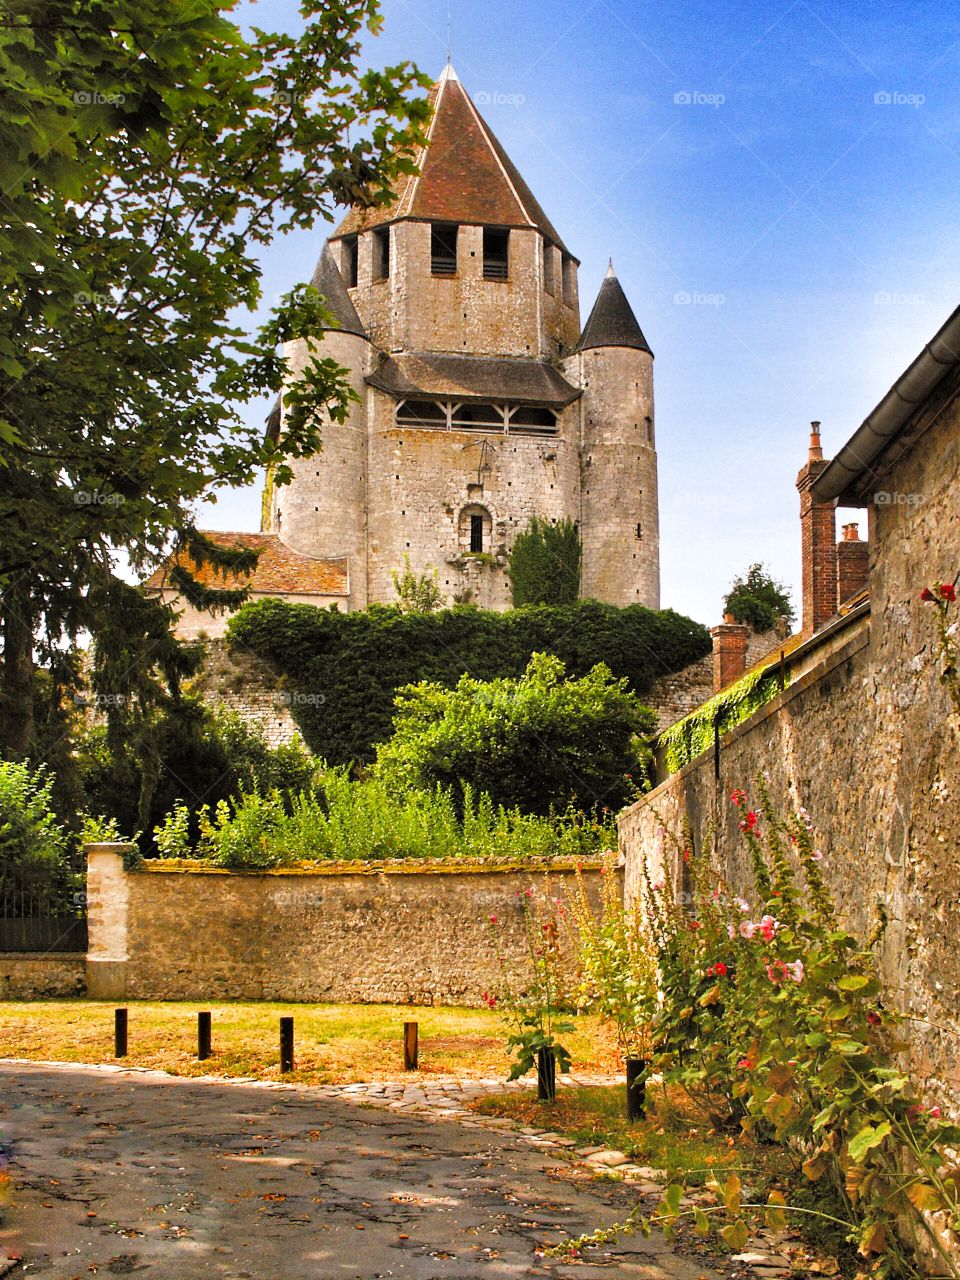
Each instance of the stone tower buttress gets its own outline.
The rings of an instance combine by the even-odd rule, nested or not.
[[[567,376],[584,390],[581,402],[581,537],[583,548],[581,595],[622,605],[637,604],[660,609],[658,481],[654,418],[653,356],[611,266],[575,354],[566,361]]]

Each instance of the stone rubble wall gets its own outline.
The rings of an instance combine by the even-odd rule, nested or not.
[[[85,988],[85,956],[81,953],[60,953],[39,952],[35,953],[0,953],[0,1000],[26,1000],[63,998],[82,994]]]
[[[527,943],[517,896],[533,885],[536,895],[563,896],[576,890],[574,867],[549,872],[499,869],[480,864],[461,870],[445,864],[358,871],[337,867],[242,874],[159,862],[131,873],[123,871],[120,855],[99,848],[88,859],[90,954],[87,985],[95,998],[257,1000],[478,1006],[486,992],[500,991],[501,972],[491,934],[490,916],[497,916],[501,953],[508,967],[523,966]],[[600,869],[587,866],[582,873],[591,894],[599,894]]]
[[[699,661],[656,680],[643,700],[657,714],[657,730],[662,731],[688,715],[713,695],[713,655],[709,654]],[[782,640],[775,629],[758,634],[750,633],[746,656],[747,670],[774,651]]]
[[[290,707],[284,703],[285,692],[282,679],[266,661],[242,646],[229,645],[225,639],[209,639],[206,644],[206,654],[202,670],[192,688],[210,705],[223,707],[238,714],[251,727],[262,733],[271,747],[289,744],[298,732]]]

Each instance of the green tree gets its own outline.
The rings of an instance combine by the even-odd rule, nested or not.
[[[573,603],[579,598],[582,554],[581,542],[576,524],[569,520],[551,523],[533,516],[527,529],[517,536],[509,556],[508,570],[514,607],[534,605],[564,605]]]
[[[755,563],[749,567],[745,576],[735,578],[724,602],[724,611],[731,614],[738,623],[749,625],[756,632],[762,632],[773,627],[781,620],[791,624],[795,615],[788,591],[783,585],[772,577],[761,563]]]
[[[521,678],[483,682],[464,675],[453,690],[426,681],[403,689],[397,695],[393,737],[377,749],[376,773],[397,789],[466,785],[491,796],[494,803],[541,815],[571,806],[585,812],[619,808],[636,792],[630,775],[637,766],[638,735],[651,733],[656,718],[628,688],[626,679],[615,680],[606,666],[599,664],[580,679],[566,679],[564,663],[550,654],[534,654]]]
[[[431,565],[421,574],[415,574],[411,568],[409,555],[405,554],[403,560],[403,574],[399,573],[395,570],[391,571],[392,583],[397,594],[400,610],[405,613],[433,613],[444,605],[444,598],[440,590],[438,569]]]
[[[136,571],[146,571],[184,541],[195,559],[234,569],[194,532],[196,504],[270,466],[275,484],[289,482],[289,459],[318,450],[322,420],[343,420],[351,393],[337,363],[313,355],[302,380],[284,389],[284,436],[274,441],[243,420],[242,407],[284,385],[283,342],[317,334],[329,318],[315,290],[297,289],[273,310],[256,337],[249,338],[241,318],[263,300],[257,254],[276,234],[331,218],[336,203],[382,203],[398,173],[407,171],[428,107],[408,92],[423,79],[408,63],[380,71],[357,71],[360,38],[380,23],[377,0],[304,0],[304,31],[294,35],[256,30],[251,40],[228,18],[229,0],[25,0],[0,17],[0,449],[0,582],[4,646],[0,688],[0,748],[23,755],[33,736],[32,676],[35,640],[41,662],[85,629],[99,642],[108,609],[122,594],[112,569],[119,548]],[[127,619],[127,651],[139,640],[139,666],[155,658],[170,672],[178,660],[163,640],[171,615],[155,605]],[[136,699],[153,696],[140,677]],[[115,681],[129,673],[113,664]]]

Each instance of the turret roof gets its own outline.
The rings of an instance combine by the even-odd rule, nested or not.
[[[336,238],[403,218],[473,224],[539,228],[546,238],[568,253],[557,231],[467,94],[450,64],[430,91],[433,112],[425,146],[414,159],[419,173],[399,177],[391,204],[371,209],[353,208],[334,233]]]
[[[626,347],[635,348],[653,354],[615,273],[611,263],[580,339],[578,350],[600,347]]]
[[[337,321],[339,330],[366,337],[367,335],[328,244],[326,244],[322,252],[310,284],[325,298],[327,308]]]

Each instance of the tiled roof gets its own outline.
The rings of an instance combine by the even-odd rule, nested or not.
[[[346,558],[320,559],[301,554],[284,544],[276,534],[205,531],[206,537],[224,547],[256,549],[260,552],[256,568],[251,575],[229,574],[224,579],[215,568],[208,566],[198,568],[186,552],[181,552],[155,571],[143,585],[158,590],[167,586],[167,570],[179,561],[202,585],[210,587],[247,588],[258,594],[296,594],[332,596],[349,594],[348,562]]]
[[[630,347],[652,353],[633,311],[615,274],[611,265],[583,331],[578,350],[600,347]]]
[[[563,406],[578,398],[583,393],[568,382],[553,366],[532,360],[474,357],[446,354],[419,353],[395,355],[384,360],[366,379],[367,383],[398,398],[417,396],[506,401],[536,405]]]
[[[324,248],[310,284],[324,296],[328,310],[333,314],[340,330],[366,337],[366,333],[328,244]]]
[[[392,203],[377,209],[351,209],[334,234],[339,237],[402,218],[474,224],[539,228],[546,238],[568,253],[557,231],[495,136],[481,117],[450,66],[431,90],[430,98],[434,109],[426,146],[415,158],[420,173],[399,178]]]

